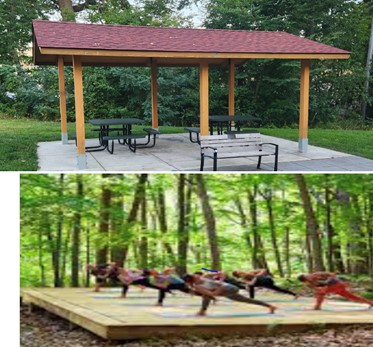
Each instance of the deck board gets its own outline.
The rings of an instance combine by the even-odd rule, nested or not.
[[[149,289],[143,292],[135,288],[131,288],[128,298],[124,299],[119,298],[121,289],[105,289],[98,293],[94,293],[91,289],[77,288],[35,288],[22,290],[24,302],[43,308],[106,339],[133,339],[167,335],[178,336],[185,334],[217,335],[242,333],[254,335],[261,335],[278,331],[302,331],[318,326],[340,326],[352,324],[373,324],[373,310],[367,310],[367,306],[351,302],[331,300],[326,301],[322,311],[312,311],[312,298],[301,298],[295,301],[290,296],[273,294],[265,291],[258,292],[257,298],[271,303],[279,307],[275,315],[268,315],[266,308],[234,302],[221,297],[216,305],[210,305],[207,317],[199,317],[195,315],[200,306],[200,298],[178,293],[168,296],[163,307],[154,306],[157,296],[157,292]]]

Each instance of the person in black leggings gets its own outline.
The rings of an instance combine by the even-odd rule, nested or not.
[[[249,298],[239,294],[239,288],[231,284],[225,283],[224,281],[220,281],[212,280],[208,278],[194,274],[188,274],[182,277],[187,284],[191,286],[194,290],[202,295],[202,306],[197,315],[205,316],[208,308],[212,298],[216,296],[222,296],[234,301],[255,305],[266,307],[269,309],[269,313],[275,313],[276,307],[272,305],[265,302]]]
[[[140,272],[122,269],[121,268],[118,278],[122,284],[122,297],[125,298],[127,294],[130,285],[133,285],[145,287],[153,289],[160,290],[160,287],[155,284],[152,280],[151,275],[152,271],[145,269]],[[165,289],[164,288],[165,292],[172,293],[169,289]]]
[[[251,272],[246,272],[234,271],[233,276],[242,280],[246,283],[246,288],[249,292],[251,299],[255,298],[255,287],[260,287],[269,289],[277,292],[294,296],[295,300],[299,295],[287,289],[282,288],[276,285],[273,279],[269,274],[267,270],[255,270]]]

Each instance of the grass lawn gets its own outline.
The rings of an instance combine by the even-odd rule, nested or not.
[[[0,118],[0,171],[35,171],[38,169],[37,158],[37,142],[61,140],[60,122],[39,121],[27,119],[20,119]],[[171,133],[184,132],[183,127],[160,127],[161,133]],[[86,123],[86,138],[97,138],[97,132],[91,132],[92,125]],[[132,128],[134,132],[141,131],[144,126],[136,126]],[[75,124],[69,124],[69,131],[75,132]]]
[[[0,171],[33,171],[37,170],[37,142],[60,140],[60,126],[59,122],[55,122],[39,121],[27,119],[20,119],[0,118]],[[309,143],[318,146],[364,157],[368,158],[373,160],[373,131],[342,130],[312,129],[309,132]],[[262,128],[261,132],[267,135],[274,136],[295,141],[298,141],[298,129],[268,129]],[[183,127],[160,127],[161,133],[177,133],[184,132]],[[91,126],[87,123],[86,128],[87,137],[96,137],[98,133],[90,132]],[[134,127],[134,132],[142,130],[143,126]],[[71,128],[70,130],[74,132],[74,124],[70,124]]]
[[[360,156],[373,160],[373,130],[342,130],[320,129],[309,129],[309,144],[320,147]],[[294,141],[298,141],[298,129],[261,129],[261,132],[266,135],[278,137]]]

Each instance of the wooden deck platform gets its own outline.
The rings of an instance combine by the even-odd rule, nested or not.
[[[201,299],[176,292],[176,295],[168,295],[163,308],[154,306],[157,295],[156,291],[148,289],[143,292],[135,288],[131,288],[127,299],[119,299],[120,289],[114,288],[107,288],[98,293],[94,293],[91,289],[81,288],[45,288],[41,289],[23,289],[23,299],[25,303],[41,307],[53,313],[106,339],[119,340],[146,338],[158,336],[181,336],[187,334],[195,334],[207,336],[212,335],[242,334],[249,335],[261,335],[272,334],[283,331],[290,332],[303,331],[317,327],[334,327],[353,324],[373,324],[373,310],[367,310],[367,306],[350,302],[326,300],[323,311],[312,311],[312,299],[302,298],[295,300],[291,297],[262,291],[258,291],[258,299],[265,300],[279,307],[277,313],[273,315],[268,314],[266,309],[262,307],[233,302],[222,297],[216,305],[210,305],[207,317],[199,317],[195,315],[200,306]]]

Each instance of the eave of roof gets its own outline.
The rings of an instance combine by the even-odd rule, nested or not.
[[[66,63],[70,64],[72,55],[81,55],[83,65],[104,65],[145,66],[156,59],[159,65],[170,66],[189,66],[198,65],[201,60],[207,60],[212,64],[225,64],[228,58],[241,62],[246,59],[257,58],[294,59],[346,59],[350,57],[350,52],[283,32],[201,29],[169,28],[87,24],[67,22],[54,22],[37,20],[33,22],[34,50],[34,64],[56,65],[57,56],[64,56]]]

